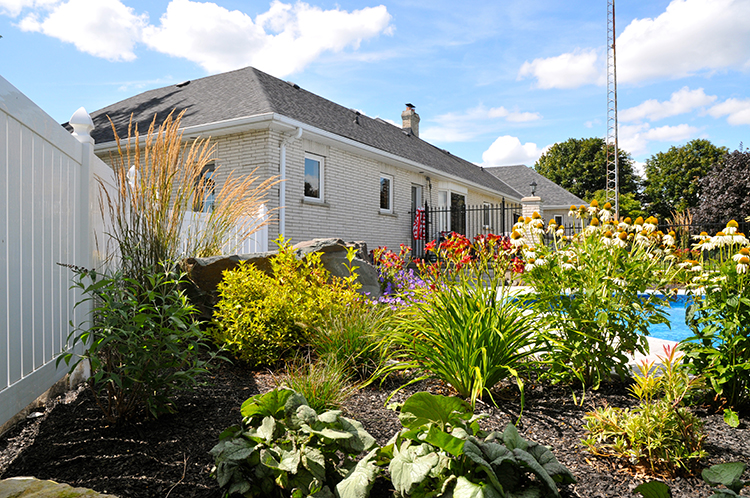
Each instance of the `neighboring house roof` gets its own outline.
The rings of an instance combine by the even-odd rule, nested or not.
[[[145,132],[156,114],[158,126],[173,109],[186,110],[182,123],[185,128],[258,115],[278,114],[317,128],[486,187],[506,196],[520,199],[519,193],[505,183],[476,165],[428,143],[381,119],[371,118],[251,67],[237,70],[145,92],[91,113],[95,128],[92,135],[98,145],[113,141],[114,137],[107,115],[112,120],[120,137],[126,137],[131,114],[141,133]]]
[[[572,205],[579,206],[583,204],[589,204],[582,199],[538,173],[533,169],[524,165],[515,165],[513,166],[505,166],[484,168],[485,171],[500,179],[525,196],[531,194],[530,185],[532,182],[536,182],[536,196],[540,197],[542,201],[542,207],[567,208]]]

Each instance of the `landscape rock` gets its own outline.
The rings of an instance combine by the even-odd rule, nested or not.
[[[322,252],[321,261],[326,269],[333,275],[339,277],[345,277],[349,275],[348,270],[344,263],[348,263],[346,256],[348,247],[354,247],[357,253],[352,265],[357,266],[358,282],[362,285],[360,292],[376,297],[380,295],[380,287],[377,271],[373,265],[369,263],[366,242],[345,242],[341,239],[327,238],[300,242],[293,247],[298,258],[303,259],[309,254],[317,252]],[[187,258],[187,271],[197,288],[190,292],[191,298],[200,293],[206,294],[201,301],[208,301],[208,307],[216,303],[216,290],[223,277],[223,272],[235,268],[241,260],[250,263],[266,273],[271,274],[270,258],[277,254],[276,250],[268,252],[238,255],[217,256],[208,258]]]
[[[114,495],[104,494],[85,488],[74,488],[67,484],[62,484],[47,480],[40,480],[30,477],[15,477],[7,479],[0,480],[0,498],[112,498],[118,498]]]

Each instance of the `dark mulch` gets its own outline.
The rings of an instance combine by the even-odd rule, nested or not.
[[[81,389],[53,402],[44,415],[19,424],[0,439],[0,477],[29,476],[63,482],[125,497],[221,497],[221,492],[210,474],[213,461],[208,452],[217,441],[221,430],[240,421],[239,407],[248,396],[273,388],[273,376],[226,365],[211,376],[211,384],[177,397],[178,413],[157,419],[112,426],[104,420],[88,390]],[[633,496],[632,489],[649,478],[616,461],[596,458],[587,453],[578,442],[582,436],[582,416],[594,404],[633,405],[622,386],[607,386],[594,393],[588,393],[583,408],[574,404],[570,391],[558,387],[528,386],[526,406],[518,429],[524,437],[552,447],[557,458],[573,472],[579,483],[563,488],[563,497],[608,497]],[[709,454],[706,465],[738,460],[750,463],[750,419],[745,415],[739,428],[729,428],[719,415],[698,407],[697,413],[705,423],[706,437],[705,446]],[[359,391],[344,405],[348,415],[358,419],[381,444],[386,442],[400,426],[394,413],[383,406],[390,391],[372,388]],[[478,410],[490,413],[484,428],[500,430],[518,418],[519,403],[514,391],[507,389],[495,393],[500,408],[482,404]],[[676,497],[693,498],[710,496],[710,488],[697,477],[680,477],[666,480]],[[434,382],[417,385],[396,395],[392,401],[399,401],[418,389],[447,395],[448,389]]]

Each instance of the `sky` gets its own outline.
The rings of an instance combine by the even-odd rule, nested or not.
[[[405,102],[414,104],[421,118],[419,137],[481,166],[533,165],[547,148],[569,139],[607,136],[607,0],[362,0],[350,1],[128,0],[0,0],[0,74],[59,122],[66,122],[79,107],[94,111],[144,91],[251,65],[351,109],[400,124]],[[655,154],[700,137],[733,151],[750,138],[750,0],[620,0],[616,5],[619,146],[634,158],[638,170]]]

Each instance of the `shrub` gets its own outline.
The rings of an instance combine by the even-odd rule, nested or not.
[[[638,219],[631,224],[629,219],[618,224],[612,221],[609,206],[601,210],[593,201],[591,207],[571,208],[571,215],[580,217],[585,229],[573,238],[564,237],[562,228],[550,223],[553,239],[550,245],[543,245],[544,224],[540,219],[525,219],[513,228],[520,245],[524,242],[521,233],[526,233],[527,240],[537,240],[536,247],[521,247],[525,263],[524,280],[534,288],[531,303],[536,309],[550,347],[547,358],[550,368],[546,376],[554,381],[579,382],[585,387],[596,387],[614,371],[623,379],[628,376],[629,353],[638,352],[646,354],[648,345],[646,337],[650,323],[667,323],[666,312],[660,307],[664,302],[657,296],[643,293],[649,289],[665,292],[676,271],[670,262],[672,247],[669,240],[656,230],[656,218]]]
[[[382,347],[391,351],[388,364],[379,374],[385,376],[394,371],[419,369],[425,374],[410,381],[415,382],[429,377],[438,378],[455,388],[459,395],[469,399],[473,407],[477,399],[505,378],[515,378],[523,396],[522,375],[535,365],[531,358],[539,351],[538,342],[529,318],[518,304],[506,294],[507,289],[502,282],[510,260],[496,256],[504,253],[495,251],[497,239],[483,248],[478,241],[473,244],[463,237],[455,235],[448,239],[448,246],[438,250],[438,254],[452,265],[444,275],[435,265],[426,265],[421,269],[432,292],[424,294],[422,302],[415,302],[398,314],[395,331],[383,340]],[[467,257],[473,249],[476,259]]]
[[[704,237],[695,245],[701,252],[701,259],[690,268],[696,270],[691,286],[693,303],[686,312],[686,320],[695,335],[681,345],[686,352],[686,361],[695,373],[701,374],[708,380],[718,399],[729,408],[738,408],[750,401],[750,277],[747,272],[750,267],[750,243],[744,235],[737,232],[737,223],[731,220],[725,229],[714,237]]]
[[[605,406],[586,414],[584,428],[590,436],[582,441],[594,455],[612,455],[629,459],[631,464],[647,466],[652,473],[663,472],[672,475],[679,469],[692,470],[696,462],[706,455],[701,445],[704,438],[701,421],[682,406],[684,397],[698,386],[697,378],[691,379],[685,369],[681,367],[681,358],[677,356],[677,348],[664,346],[664,356],[658,356],[662,362],[661,369],[646,361],[639,365],[639,373],[631,390],[641,403],[632,410]]]
[[[220,441],[210,452],[215,458],[214,474],[227,496],[237,493],[249,498],[257,497],[300,498],[309,496],[332,497],[332,490],[355,465],[354,458],[375,445],[375,440],[364,430],[359,422],[342,416],[340,411],[329,411],[319,414],[309,406],[303,396],[288,389],[277,389],[268,393],[251,397],[242,404],[241,411],[243,419],[240,425],[228,428],[220,436]]]
[[[337,493],[342,498],[359,498],[367,496],[376,477],[387,467],[397,497],[425,498],[435,496],[476,497],[516,496],[559,497],[557,484],[577,482],[569,470],[559,463],[551,451],[546,447],[523,439],[512,424],[502,434],[495,432],[488,433],[479,429],[478,420],[484,416],[474,416],[468,404],[461,400],[421,392],[413,395],[397,408],[403,428],[384,447],[373,449],[337,487]]]
[[[280,237],[277,241],[280,252],[270,260],[273,276],[269,276],[251,265],[241,263],[234,270],[225,272],[223,281],[217,286],[220,297],[214,316],[214,324],[210,333],[216,343],[224,346],[237,357],[253,366],[275,364],[287,356],[293,355],[300,347],[309,344],[313,328],[319,327],[328,315],[345,313],[351,303],[358,299],[354,284],[349,280],[332,278],[322,265],[320,253],[310,254],[303,260],[298,260],[291,246]]]
[[[349,376],[345,369],[335,361],[322,360],[316,363],[303,360],[291,361],[286,366],[286,371],[278,380],[277,385],[287,387],[303,395],[312,409],[319,411],[341,408],[343,401],[351,395],[354,389],[349,382]]]
[[[140,279],[127,278],[120,273],[100,275],[93,271],[74,268],[77,277],[74,285],[88,296],[77,305],[87,301],[93,302],[91,327],[74,329],[67,339],[73,348],[78,342],[86,348],[85,353],[70,363],[77,355],[71,352],[65,353],[58,358],[57,363],[62,361],[71,366],[71,371],[82,361],[89,361],[91,374],[88,384],[106,418],[112,422],[132,416],[144,406],[153,417],[175,410],[170,398],[173,390],[187,389],[197,384],[199,375],[206,371],[210,361],[218,358],[214,352],[205,360],[209,345],[195,318],[197,312],[179,288],[181,277],[166,270],[158,273],[144,272]]]

